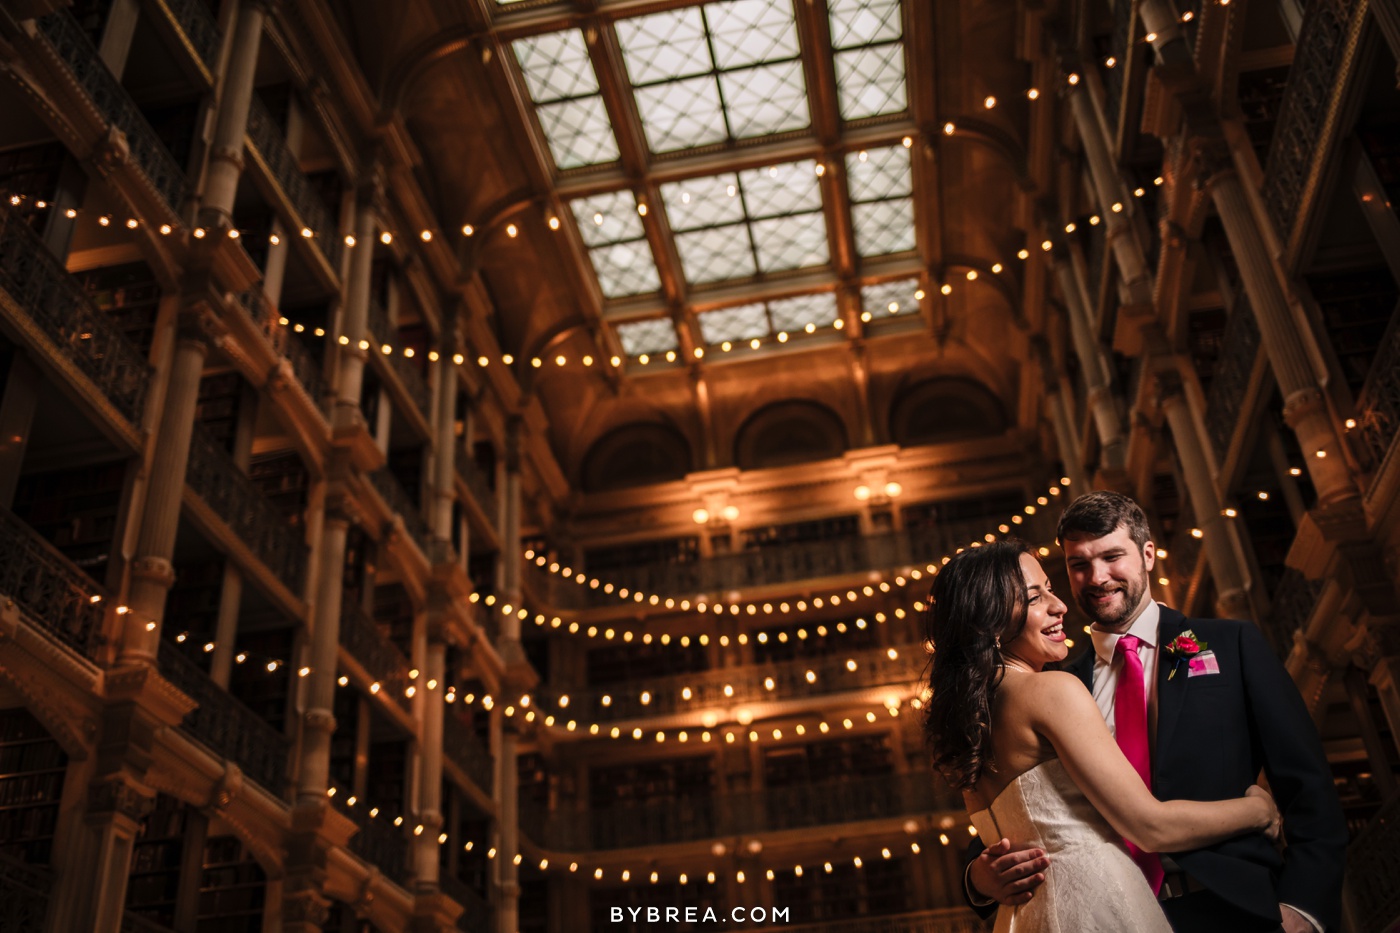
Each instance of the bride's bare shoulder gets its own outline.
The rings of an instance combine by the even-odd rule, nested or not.
[[[1092,703],[1092,698],[1079,678],[1072,673],[1061,671],[1043,671],[1041,672],[1019,674],[1014,679],[1009,676],[1002,682],[1007,698],[1018,704],[1027,703],[1037,705],[1048,703],[1074,703],[1085,698]]]

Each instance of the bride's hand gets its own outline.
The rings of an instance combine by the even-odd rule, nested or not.
[[[1256,798],[1262,801],[1267,808],[1268,822],[1262,831],[1270,841],[1277,841],[1280,835],[1282,826],[1282,818],[1272,795],[1265,789],[1258,785],[1253,785],[1246,792],[1246,797]]]

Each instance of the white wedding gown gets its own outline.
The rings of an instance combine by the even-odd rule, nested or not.
[[[1045,880],[1029,903],[1015,907],[999,907],[994,933],[1171,933],[1171,929],[1142,872],[1129,856],[1121,838],[1094,808],[1057,759],[1045,761],[1016,777],[988,807],[971,815],[972,823],[983,840],[989,843],[1004,837],[1015,843],[1043,848],[1051,859]]]

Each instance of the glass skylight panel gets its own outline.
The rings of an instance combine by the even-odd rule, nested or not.
[[[719,345],[726,341],[736,342],[749,340],[753,338],[766,338],[771,332],[765,304],[757,303],[702,313],[697,316],[703,338],[708,345]]]
[[[614,161],[620,156],[581,31],[572,30],[516,40],[512,45],[532,100],[535,104],[537,116],[557,166],[562,169]]]
[[[754,222],[751,227],[759,268],[766,272],[779,271],[824,265],[829,259],[825,227],[821,213],[773,218]]]
[[[796,333],[804,330],[810,324],[817,328],[829,326],[838,316],[835,292],[823,292],[784,299],[773,300],[768,303],[771,326],[774,332]]]
[[[652,319],[618,324],[614,325],[625,353],[629,356],[636,357],[644,354],[661,353],[676,349],[678,344],[674,327],[669,319]]]
[[[848,192],[850,196],[852,221],[858,251],[863,258],[912,250],[915,244],[912,186],[909,151],[901,145],[846,154]]]
[[[801,129],[811,124],[791,0],[729,0],[618,21],[615,27],[649,147],[659,154],[730,140],[744,139]]]
[[[838,316],[835,293],[826,292],[744,305],[697,314],[702,338],[708,346],[722,346],[726,343],[737,344],[754,339],[767,340],[777,334],[786,342],[789,338],[805,335],[809,326],[815,329],[829,326]]]
[[[907,103],[900,0],[829,0],[828,4],[840,113],[847,120],[905,111]]]
[[[569,203],[581,237],[586,246],[602,292],[609,299],[649,293],[660,289],[660,278],[636,206],[635,199],[630,189],[577,199]]]
[[[674,238],[687,281],[693,284],[703,284],[754,275],[756,269],[746,227],[740,224],[675,234]]]
[[[920,308],[919,300],[916,296],[919,286],[918,279],[900,279],[861,287],[862,310],[874,317],[885,317],[917,313]]]
[[[671,228],[680,231],[739,222],[744,218],[743,203],[738,196],[738,176],[732,172],[720,175],[661,185],[660,190]]]

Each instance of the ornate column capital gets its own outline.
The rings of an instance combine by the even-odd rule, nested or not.
[[[1188,156],[1187,163],[1193,177],[1193,185],[1199,190],[1206,190],[1235,171],[1228,145],[1222,137],[1197,135],[1189,138],[1186,144]]]

